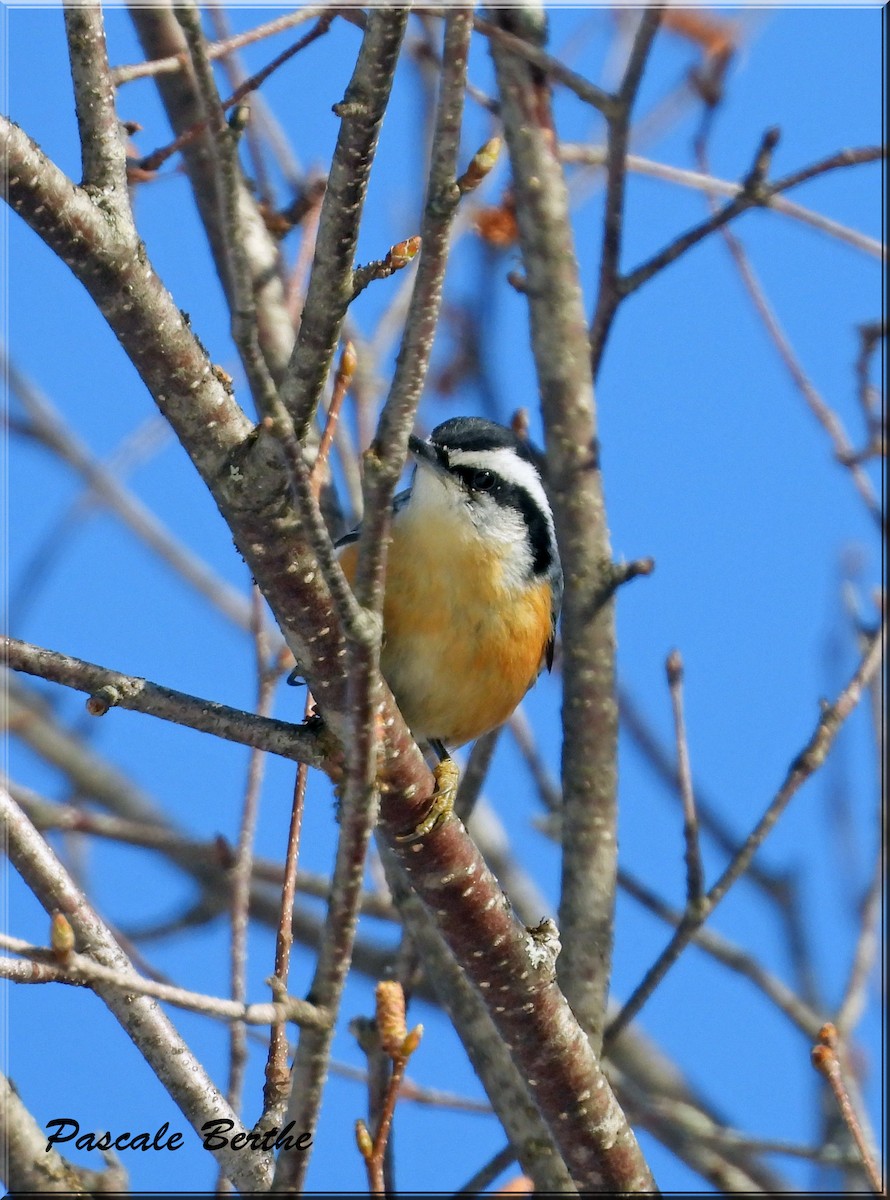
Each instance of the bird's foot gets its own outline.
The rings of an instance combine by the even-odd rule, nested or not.
[[[435,765],[433,772],[436,783],[436,788],[431,798],[430,806],[422,821],[410,833],[396,836],[396,841],[402,844],[415,842],[423,838],[444,821],[454,808],[460,774],[458,766],[449,756]]]

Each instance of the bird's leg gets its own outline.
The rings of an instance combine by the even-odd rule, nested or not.
[[[433,771],[436,787],[431,799],[430,806],[422,821],[409,833],[397,836],[396,840],[402,844],[410,843],[420,840],[431,832],[453,811],[457,793],[460,774],[458,766],[448,754],[441,742],[431,741],[430,745],[440,759]]]

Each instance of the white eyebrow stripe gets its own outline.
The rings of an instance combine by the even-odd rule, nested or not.
[[[539,475],[533,464],[520,457],[512,450],[505,448],[482,450],[466,450],[448,449],[448,458],[450,465],[491,470],[510,483],[522,487],[534,500],[546,518],[552,537],[554,532],[551,508]]]

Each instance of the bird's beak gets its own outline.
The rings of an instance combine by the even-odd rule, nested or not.
[[[409,436],[408,447],[410,453],[420,465],[425,466],[438,473],[443,473],[444,466],[434,446],[430,443],[412,434]]]

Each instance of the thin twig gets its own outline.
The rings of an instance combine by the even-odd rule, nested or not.
[[[223,111],[236,107],[249,94],[260,87],[273,72],[277,70],[298,53],[327,32],[334,18],[334,13],[322,14],[314,28],[275,58],[261,70],[243,81],[221,104]],[[213,116],[206,116],[203,120],[197,121],[182,132],[171,142],[141,159],[138,164],[143,170],[155,171],[175,153],[181,150],[201,136],[207,129]]]
[[[694,933],[692,940],[697,947],[725,966],[746,978],[775,1004],[797,1028],[810,1038],[814,1037],[824,1021],[824,1015],[803,1000],[778,977],[767,970],[760,961],[721,935],[703,926]],[[676,928],[682,923],[684,914],[663,901],[645,884],[626,871],[619,869],[619,886],[648,910]]]
[[[807,180],[837,169],[881,160],[886,153],[883,147],[867,147],[856,150],[846,151],[831,156],[771,183],[761,180],[753,188],[745,181],[738,195],[711,217],[695,226],[627,275],[623,276],[620,282],[622,294],[627,297],[666,267],[670,265],[698,243],[742,213],[752,208],[765,206],[777,195]],[[763,141],[755,157],[755,163],[762,158]]]
[[[834,1024],[841,1038],[848,1039],[864,1008],[866,992],[881,946],[881,923],[884,882],[884,838],[879,836],[878,846],[872,877],[861,904],[860,925],[847,980],[841,1000],[834,1015]]]
[[[85,955],[72,952],[61,965],[51,949],[32,945],[28,941],[0,933],[0,946],[23,957],[19,959],[0,959],[0,975],[15,982],[26,984],[59,983],[90,987],[98,991],[98,985],[107,985],[121,992],[153,997],[179,1008],[226,1022],[265,1026],[283,1020],[310,1027],[326,1027],[328,1020],[326,1013],[316,1005],[293,997],[278,1002],[249,1004],[239,999],[227,999],[199,993],[146,978],[131,970],[126,971],[106,966]]]
[[[883,1181],[878,1164],[867,1142],[861,1125],[849,1095],[839,1054],[839,1038],[834,1026],[828,1022],[822,1029],[818,1043],[812,1049],[811,1060],[814,1067],[828,1082],[842,1118],[857,1148],[872,1189],[876,1195],[884,1195]]]
[[[776,195],[764,202],[765,207],[808,225],[871,256],[883,259],[886,255],[886,248],[881,241],[815,212],[780,195]],[[688,170],[633,154],[627,154],[625,162],[625,170],[678,185],[729,197],[737,197],[743,190],[742,185],[699,172]],[[561,142],[558,150],[563,163],[602,167],[608,161],[608,147],[568,142]]]
[[[694,910],[701,901],[704,891],[704,875],[699,840],[699,829],[693,789],[685,724],[683,697],[683,662],[679,651],[675,650],[668,655],[666,667],[674,719],[677,754],[677,771],[684,816],[685,857],[687,880],[687,908]]]
[[[787,370],[810,410],[831,441],[837,461],[849,471],[857,490],[870,513],[880,527],[883,523],[883,509],[869,478],[857,460],[851,443],[838,415],[824,400],[807,375],[765,294],[741,242],[731,229],[723,227],[720,232],[729,250],[744,285],[757,311]],[[706,141],[702,137],[696,142],[700,165],[704,172],[708,171]],[[716,213],[716,200],[709,196],[712,212]]]
[[[254,749],[250,755],[234,862],[231,873],[231,964],[230,979],[232,1000],[244,1004],[247,992],[247,946],[250,900],[254,861],[254,842],[265,763],[264,752]],[[256,710],[257,716],[268,716],[272,709],[278,674],[269,664],[269,647],[264,633],[263,600],[257,588],[253,588],[254,641],[257,679]],[[245,1030],[241,1024],[233,1024],[230,1033],[230,1059],[227,1098],[234,1110],[239,1112],[247,1055]],[[276,996],[276,1000],[287,1002],[285,996]]]
[[[286,29],[313,19],[322,14],[328,6],[316,5],[301,8],[259,25],[248,31],[209,44],[207,50],[211,60],[225,57],[237,50],[274,35]],[[117,87],[137,79],[181,71],[184,65],[182,57],[173,55],[158,59],[117,67],[111,70],[112,83]]]
[[[474,30],[486,36],[492,44],[519,57],[543,71],[548,77],[565,86],[581,99],[606,115],[612,112],[615,104],[615,98],[569,68],[557,58],[507,29],[477,16],[474,20]]]
[[[611,1042],[635,1018],[670,968],[691,940],[694,933],[713,912],[731,887],[745,872],[754,856],[794,796],[808,779],[822,766],[841,726],[856,706],[863,691],[879,668],[882,659],[883,627],[871,640],[866,652],[850,681],[833,703],[825,707],[810,739],[793,761],[780,788],[768,805],[763,815],[720,877],[704,897],[696,915],[686,912],[671,940],[607,1029],[607,1040]]]
[[[869,371],[871,359],[882,339],[886,337],[886,326],[883,319],[865,323],[859,326],[860,348],[856,362],[857,394],[870,442],[883,442],[883,424],[879,389],[871,384]]]
[[[630,135],[631,114],[646,62],[661,20],[661,9],[651,7],[643,10],[622,81],[611,108],[607,113],[608,143],[607,182],[599,280],[596,309],[591,326],[590,339],[593,376],[597,376],[609,329],[622,297],[618,285],[620,274],[620,257],[624,219],[624,202],[627,158]]]
[[[354,345],[350,340],[345,340],[338,366],[335,374],[331,400],[326,412],[325,423],[312,471],[312,488],[317,501],[323,488],[330,478],[329,457],[339,424],[340,413],[356,368],[356,353]]]
[[[487,1190],[503,1172],[506,1168],[516,1161],[516,1152],[512,1145],[508,1144],[494,1154],[491,1159],[475,1172],[473,1176],[461,1187],[456,1190],[456,1195],[471,1195],[475,1196]]]

